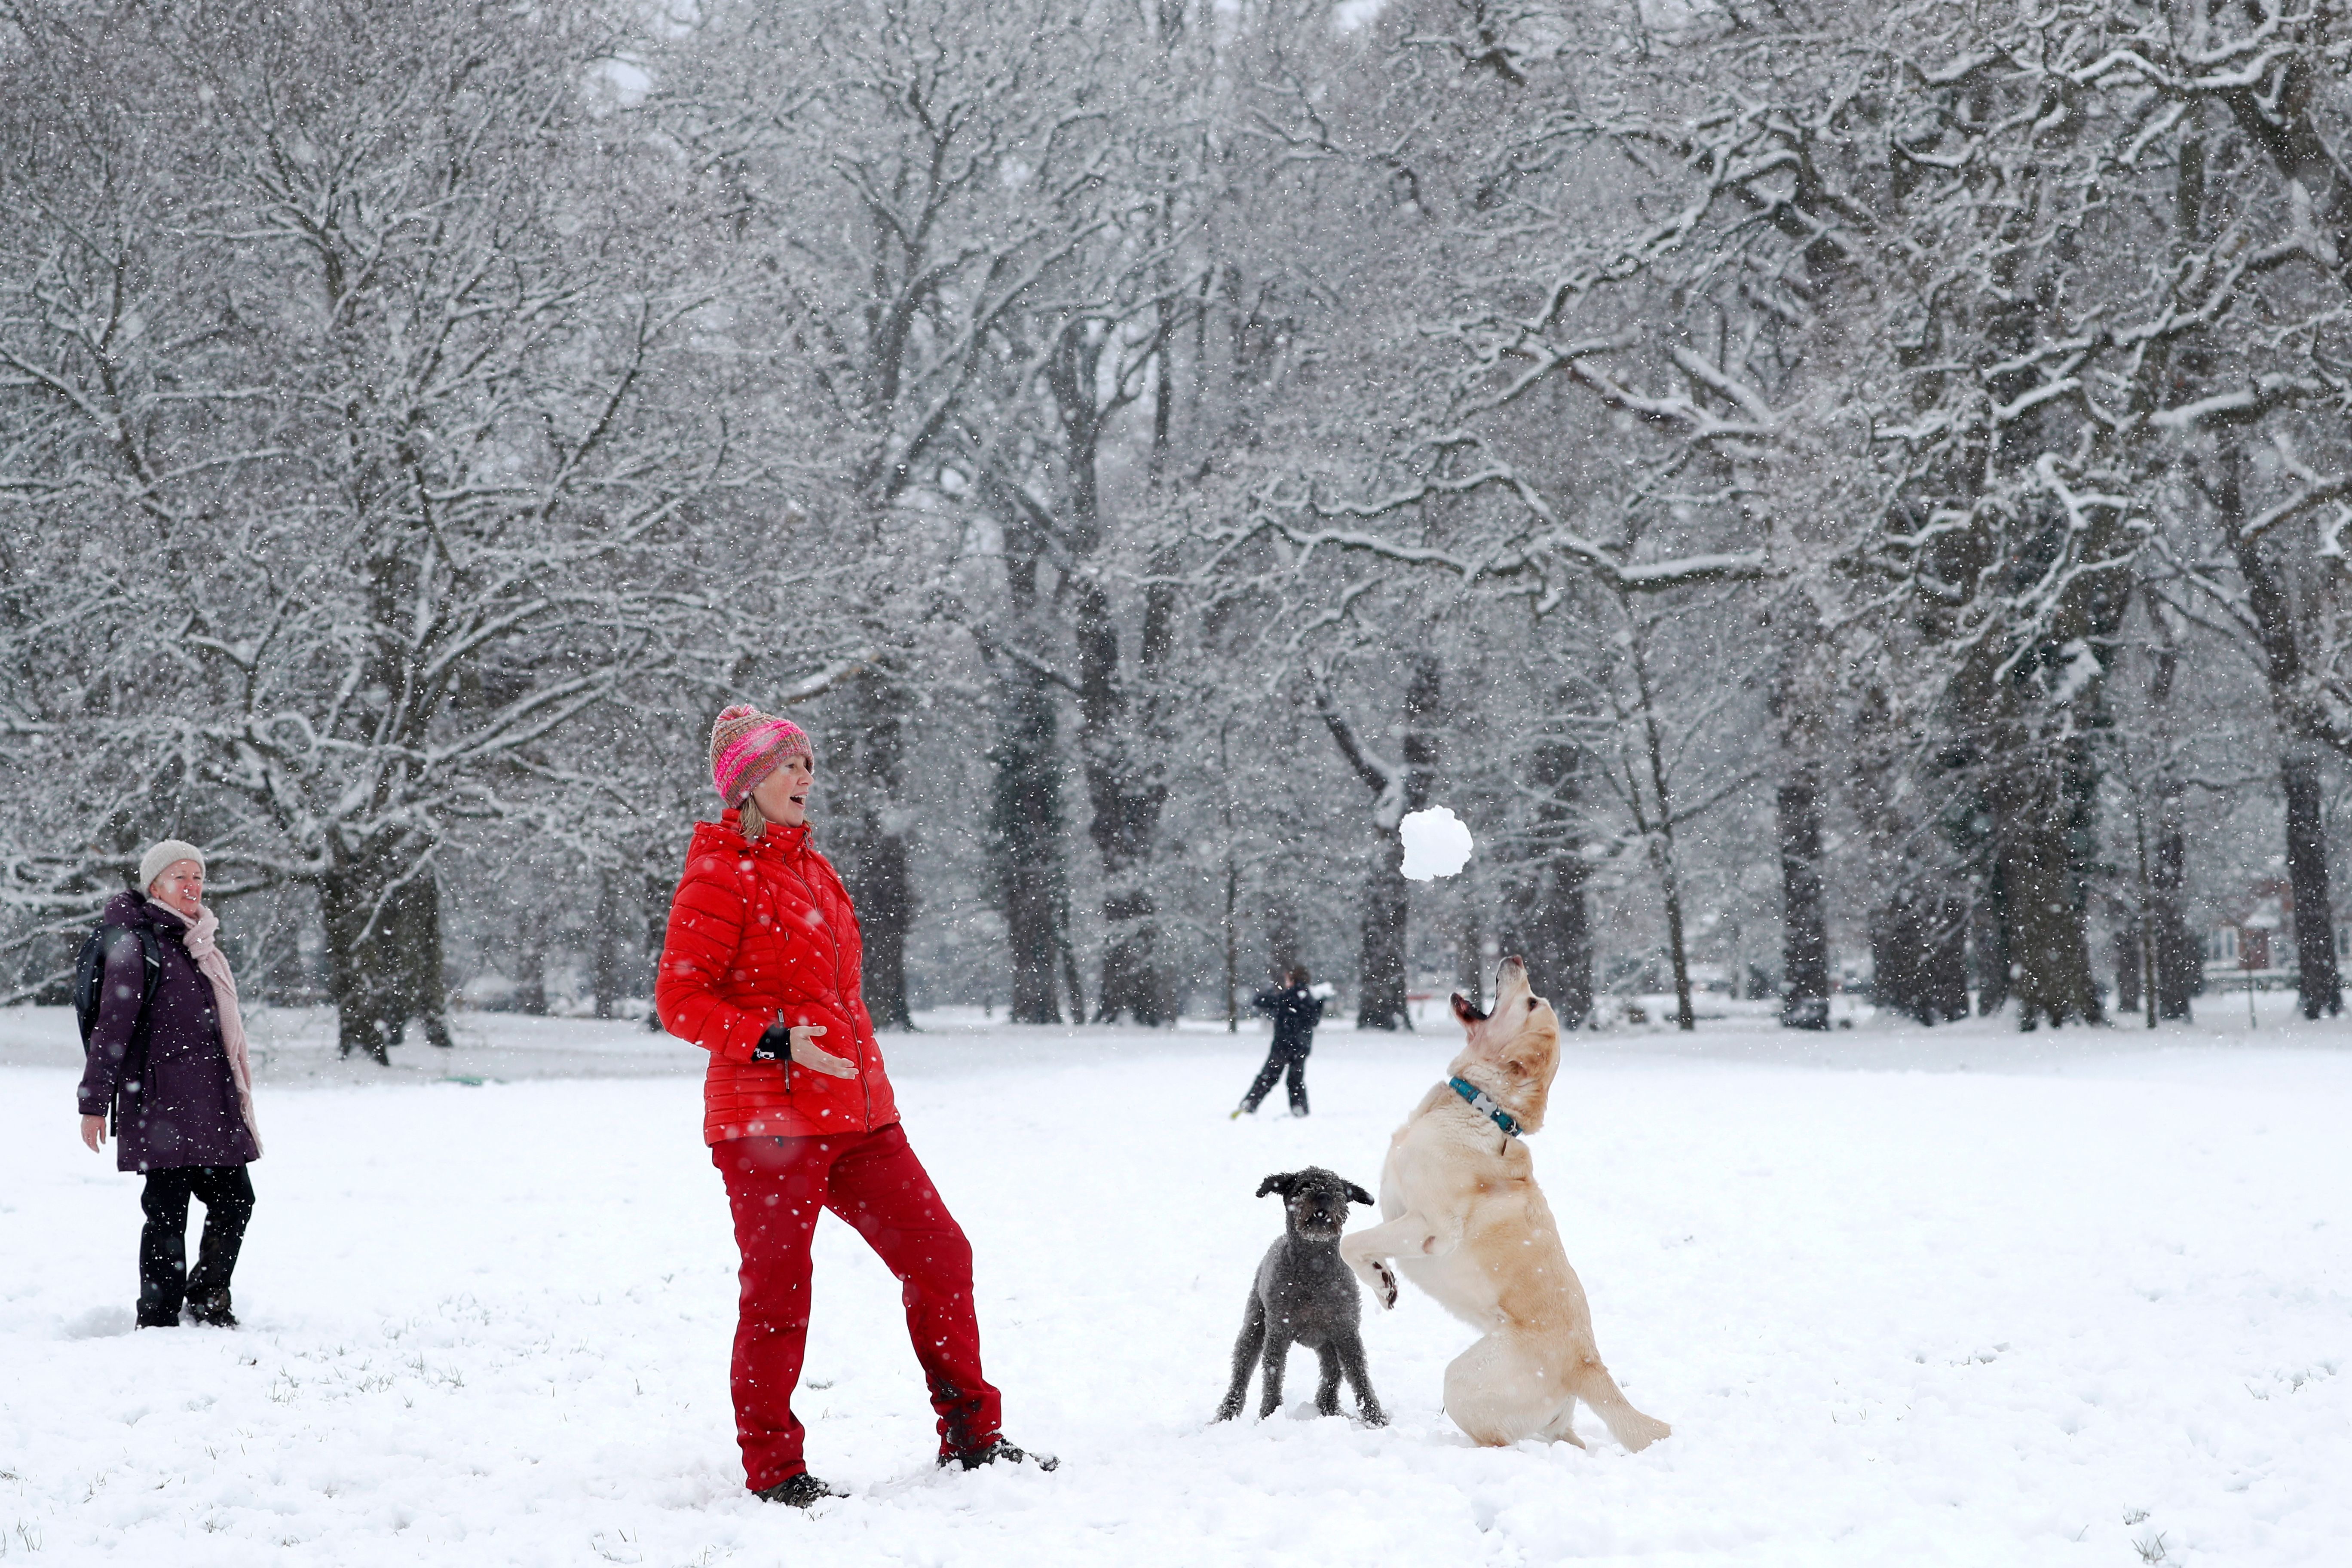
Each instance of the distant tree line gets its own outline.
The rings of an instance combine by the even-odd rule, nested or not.
[[[445,1037],[452,976],[498,969],[531,1009],[568,951],[601,1014],[642,990],[688,821],[709,810],[702,734],[726,700],[793,708],[819,739],[821,833],[858,900],[876,1015],[903,1026],[919,1000],[990,1001],[1018,1020],[1167,1020],[1302,962],[1347,983],[1360,1024],[1397,1027],[1423,975],[1475,990],[1495,951],[1518,952],[1569,1018],[1652,963],[1687,1028],[1708,974],[1822,1028],[1844,982],[1926,1023],[2011,1007],[2023,1026],[2187,1016],[2203,973],[2197,926],[2273,863],[2290,889],[2303,1015],[2340,1012],[2329,823],[2352,750],[2352,641],[2341,534],[2352,512],[2352,21],[2321,5],[1395,2],[1365,15],[1281,0],[718,0],[680,16],[419,1],[0,5],[0,998],[54,995],[73,937],[153,837],[201,840],[264,986],[334,1002],[346,1051]],[[1398,874],[1397,820],[1442,800],[1480,835],[1465,878],[1416,889]]]

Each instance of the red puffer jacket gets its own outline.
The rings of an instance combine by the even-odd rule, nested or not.
[[[791,1137],[870,1131],[899,1119],[860,987],[861,938],[849,896],[829,862],[807,843],[808,828],[771,824],[756,846],[747,843],[731,809],[719,823],[698,823],[670,912],[655,996],[659,1017],[670,1033],[710,1051],[706,1084],[705,1143],[749,1136]],[[752,1050],[769,1026],[780,1017],[788,1024],[823,1026],[817,1046],[856,1065],[856,1078],[835,1078],[798,1065],[752,1060]]]

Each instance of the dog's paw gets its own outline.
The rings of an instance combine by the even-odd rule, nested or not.
[[[1393,1309],[1398,1298],[1399,1290],[1395,1276],[1390,1266],[1383,1260],[1374,1260],[1372,1266],[1378,1277],[1375,1292],[1384,1310]]]

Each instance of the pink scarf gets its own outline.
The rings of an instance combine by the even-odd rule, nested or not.
[[[239,1099],[242,1116],[259,1154],[261,1144],[253,1102],[247,1037],[243,1029],[233,973],[215,941],[219,924],[216,913],[206,908],[193,924],[178,910],[151,898],[151,905],[190,925],[184,937],[185,948],[212,986],[225,1049]]]

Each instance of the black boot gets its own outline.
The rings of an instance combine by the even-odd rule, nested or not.
[[[136,1327],[142,1329],[178,1326],[180,1322],[179,1310],[175,1307],[168,1310],[142,1301],[136,1308]]]
[[[953,1462],[967,1471],[1000,1462],[1016,1466],[1025,1463],[1034,1464],[1041,1470],[1051,1472],[1058,1468],[1058,1459],[1051,1455],[1027,1453],[1001,1436],[983,1447],[940,1455],[937,1462],[941,1468]]]
[[[235,1329],[239,1325],[232,1310],[229,1292],[225,1289],[216,1294],[191,1295],[187,1301],[188,1310],[197,1323],[225,1329]]]
[[[804,1510],[810,1509],[821,1499],[844,1495],[804,1470],[774,1486],[755,1491],[753,1495],[762,1501],[782,1503]]]

